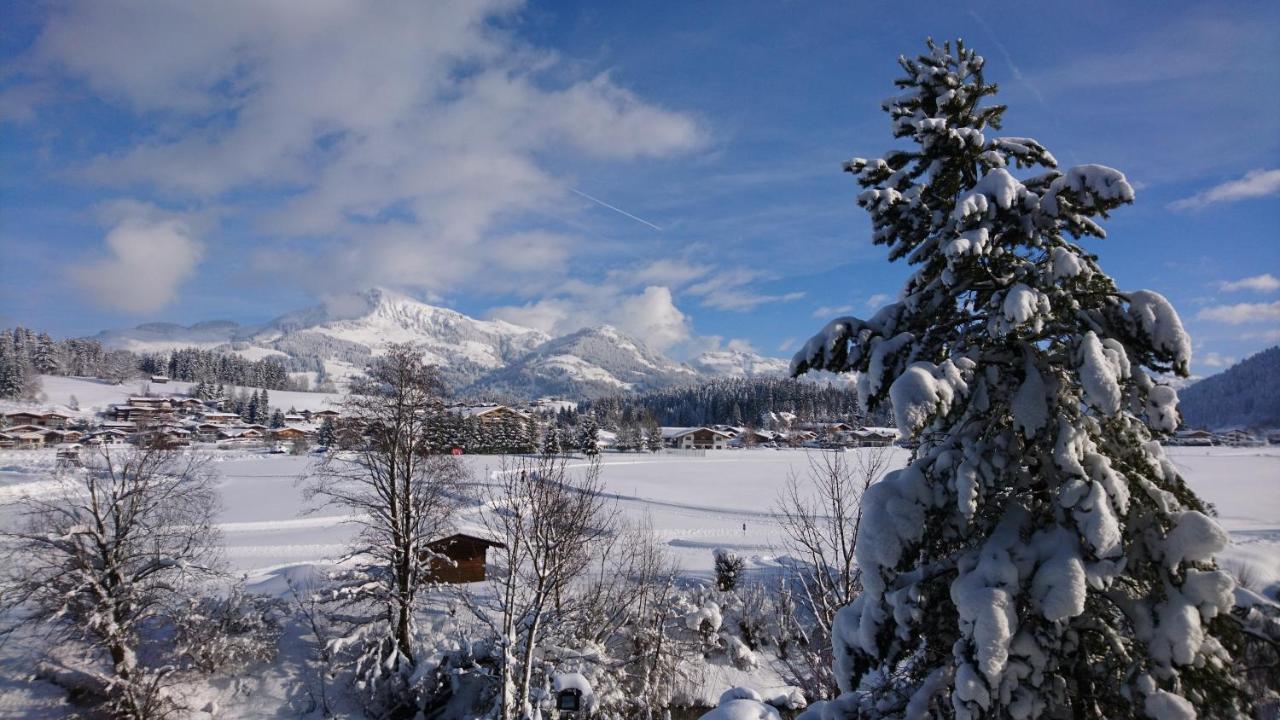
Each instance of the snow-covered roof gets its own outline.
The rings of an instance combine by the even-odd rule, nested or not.
[[[696,426],[692,427],[664,427],[660,428],[663,439],[674,439],[695,432],[704,430],[724,437],[731,437],[730,433],[710,427],[702,426]]]

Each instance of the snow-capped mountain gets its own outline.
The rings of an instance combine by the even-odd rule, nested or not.
[[[673,361],[634,338],[630,337],[607,324],[582,330],[549,341],[506,368],[488,375],[475,384],[474,389],[520,394],[527,388],[538,388],[538,394],[566,397],[593,397],[621,391],[649,389],[696,381],[699,377],[698,373],[688,366]]]
[[[688,364],[679,363],[610,326],[593,327],[555,338],[541,331],[503,321],[476,319],[454,310],[430,305],[393,291],[376,288],[329,303],[285,314],[261,325],[241,325],[224,320],[187,326],[157,322],[125,330],[105,330],[94,337],[106,346],[141,352],[159,352],[188,347],[223,350],[254,360],[269,356],[279,357],[293,373],[313,373],[323,368],[327,376],[339,382],[359,372],[390,342],[413,342],[422,348],[428,362],[441,366],[446,383],[458,393],[500,392],[522,397],[553,396],[583,398],[622,391],[659,388],[717,377],[783,376],[789,367],[787,361],[742,351],[706,352]]]
[[[734,350],[704,352],[691,361],[690,365],[700,374],[710,377],[786,377],[789,371],[789,361],[778,358],[769,358],[750,351]]]
[[[506,322],[475,319],[454,310],[430,305],[392,291],[376,288],[345,299],[341,306],[322,306],[283,316],[255,334],[251,341],[296,357],[309,355],[331,360],[345,350],[349,364],[359,364],[361,349],[372,355],[390,343],[414,342],[423,349],[426,361],[444,368],[447,382],[456,387],[473,382],[487,372],[503,367],[550,340],[550,336],[540,331]]]

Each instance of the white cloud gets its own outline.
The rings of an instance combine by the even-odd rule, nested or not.
[[[56,6],[23,65],[36,82],[75,79],[105,100],[147,121],[129,146],[95,159],[81,174],[100,184],[146,188],[191,202],[217,203],[236,193],[252,191],[248,221],[277,240],[253,259],[256,270],[309,286],[390,284],[440,294],[492,276],[494,259],[502,269],[552,268],[586,241],[571,235],[513,233],[521,218],[564,215],[583,209],[559,169],[568,160],[611,162],[682,155],[704,146],[707,134],[695,117],[648,102],[604,74],[584,73],[555,53],[532,47],[508,28],[521,5],[513,0],[437,3],[403,0],[380,4],[377,12],[348,3],[276,4],[231,0],[215,4],[73,2]]]
[[[1280,342],[1280,328],[1276,329],[1242,333],[1239,339],[1246,340],[1261,340],[1269,343]]]
[[[791,302],[805,297],[805,293],[797,291],[779,294],[766,294],[749,289],[748,284],[769,278],[766,273],[743,268],[735,268],[718,273],[688,287],[685,292],[700,299],[701,304],[717,309],[733,311],[748,311],[764,304],[779,302]]]
[[[864,305],[870,310],[878,310],[886,304],[890,303],[894,299],[891,295],[883,293],[877,293],[869,297]]]
[[[1241,178],[1223,183],[1195,195],[1170,203],[1169,208],[1176,210],[1197,210],[1213,204],[1267,196],[1280,193],[1280,169],[1267,170],[1255,169],[1247,173]]]
[[[112,215],[117,215],[113,226],[104,239],[106,256],[89,263],[71,267],[69,271],[71,279],[97,301],[107,306],[136,314],[152,312],[161,309],[173,300],[181,284],[192,275],[204,252],[203,244],[196,238],[188,221],[143,205],[127,204],[108,211]]]
[[[1234,292],[1246,290],[1261,292],[1273,292],[1280,289],[1280,280],[1269,273],[1245,278],[1240,280],[1220,283],[1220,289],[1225,292]]]
[[[1280,301],[1270,303],[1244,303],[1206,307],[1199,311],[1197,315],[1197,319],[1221,322],[1233,325],[1265,322],[1280,321]]]
[[[659,350],[665,350],[691,339],[690,319],[676,306],[670,289],[663,286],[649,286],[638,292],[625,292],[612,285],[589,285],[581,283],[569,283],[566,293],[521,305],[495,308],[490,313],[491,317],[539,329],[554,335],[562,335],[590,326],[609,324]]]
[[[832,319],[838,316],[843,316],[852,313],[854,309],[854,305],[842,305],[840,306],[822,306],[815,309],[811,316],[817,319]]]
[[[1198,359],[1198,364],[1208,367],[1226,367],[1235,364],[1236,360],[1234,357],[1224,356],[1216,352],[1211,352]]]
[[[782,353],[794,352],[797,350],[796,343],[797,343],[797,339],[793,337],[788,337],[781,342],[776,351]]]

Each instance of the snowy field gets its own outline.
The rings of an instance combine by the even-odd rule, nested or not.
[[[710,576],[713,548],[729,548],[748,558],[749,566],[761,572],[777,566],[782,533],[772,509],[789,474],[807,472],[811,451],[762,449],[710,452],[704,457],[605,454],[602,477],[620,512],[633,520],[649,517],[659,537],[689,576]],[[229,566],[267,586],[282,567],[326,563],[337,556],[352,531],[345,516],[331,509],[310,508],[295,483],[307,473],[311,458],[266,454],[250,451],[212,451],[213,465],[220,477],[223,505],[220,518]],[[1195,491],[1218,509],[1220,523],[1231,533],[1235,544],[1223,555],[1227,564],[1250,564],[1253,577],[1275,598],[1280,580],[1280,448],[1170,448],[1166,450]],[[10,501],[22,494],[47,492],[53,464],[53,451],[0,451],[0,502]],[[495,456],[465,456],[474,483],[485,483],[502,462]],[[460,530],[479,531],[475,508],[467,508],[455,520]],[[892,466],[905,464],[907,451],[894,449]]]
[[[806,472],[812,451],[758,449],[707,453],[706,457],[688,457],[608,454],[604,456],[603,479],[619,510],[629,519],[649,518],[658,536],[692,583],[712,576],[712,549],[723,546],[747,558],[748,571],[757,577],[777,570],[782,562],[781,529],[772,510],[789,474]],[[287,578],[304,579],[324,571],[341,552],[353,529],[340,512],[322,508],[311,512],[295,482],[307,472],[311,458],[240,451],[211,453],[224,500],[219,520],[226,546],[225,559],[234,570],[245,575],[251,590],[284,596],[288,591]],[[1171,448],[1167,451],[1199,495],[1216,506],[1221,521],[1235,541],[1221,558],[1234,571],[1246,567],[1252,588],[1275,599],[1280,595],[1280,448]],[[252,690],[224,688],[218,717],[283,717],[292,680],[284,668],[256,680]],[[24,495],[50,492],[53,451],[0,451],[0,504]],[[55,689],[12,680],[0,682],[0,717],[58,717],[60,700]],[[782,687],[776,675],[763,668],[748,675],[726,666],[705,679],[709,691],[746,683],[763,689]],[[488,482],[502,459],[494,456],[465,457],[474,484]],[[455,520],[460,530],[478,531],[477,509],[469,506]],[[15,647],[4,648],[0,667],[15,667]],[[894,449],[891,466],[904,464],[908,452]],[[12,510],[0,509],[0,524],[12,521]],[[253,700],[240,706],[236,693],[252,694]],[[282,645],[282,660],[291,651]]]

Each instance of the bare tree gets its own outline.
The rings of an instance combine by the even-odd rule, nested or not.
[[[807,647],[784,659],[796,683],[806,687],[820,697],[830,697],[837,689],[831,661],[831,631],[836,612],[854,600],[861,589],[860,576],[854,555],[862,518],[861,498],[869,486],[879,480],[890,466],[891,449],[887,447],[864,447],[851,452],[810,453],[808,473],[804,477],[791,474],[778,502],[778,512],[784,532],[786,550],[797,559],[796,575],[799,597],[793,608],[799,612],[788,620]]]
[[[60,474],[58,491],[42,498],[28,497],[19,501],[18,528],[3,533],[4,609],[19,622],[38,621],[61,641],[75,642],[100,661],[72,671],[88,686],[77,688],[100,694],[112,715],[130,718],[160,717],[172,711],[175,705],[165,692],[165,681],[173,669],[147,667],[137,659],[146,626],[169,619],[190,595],[196,582],[218,576],[219,534],[212,522],[217,506],[217,492],[200,456],[157,446],[116,452],[104,447],[81,468]]]
[[[334,641],[340,647],[354,649],[353,667],[359,685],[369,691],[372,706],[393,716],[416,710],[417,698],[411,685],[419,660],[415,652],[415,613],[433,553],[426,546],[450,525],[450,517],[461,497],[467,470],[454,456],[438,454],[438,434],[443,388],[435,367],[423,364],[420,352],[410,345],[392,345],[367,371],[367,376],[353,383],[342,410],[345,424],[361,432],[352,452],[326,454],[313,468],[312,477],[304,479],[306,496],[352,511],[361,532],[343,560],[350,567],[335,576],[330,598],[342,608],[342,620],[350,632]]]
[[[531,691],[536,652],[547,624],[558,624],[573,608],[566,600],[571,584],[589,571],[595,546],[614,532],[616,512],[602,493],[599,460],[593,459],[579,472],[572,472],[564,458],[550,456],[522,457],[513,465],[505,464],[494,476],[496,482],[486,488],[484,500],[493,511],[484,516],[490,532],[505,544],[496,553],[502,576],[498,583],[498,618],[494,627],[504,654],[500,662],[500,716],[505,720],[533,715]]]

